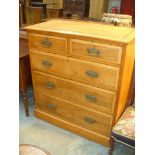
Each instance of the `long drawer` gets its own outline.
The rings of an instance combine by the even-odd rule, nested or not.
[[[29,48],[35,49],[38,50],[42,50],[47,52],[51,52],[56,51],[59,53],[67,53],[67,39],[65,38],[52,36],[46,35],[36,34],[30,33],[29,36]]]
[[[76,80],[82,81],[91,85],[95,85],[102,88],[106,88],[105,87],[115,90],[117,89],[117,86],[119,74],[119,69],[118,67],[114,67],[107,65],[97,63],[83,60],[80,60],[75,58],[71,58],[54,54],[50,54],[42,52],[34,51],[32,49],[31,56],[31,63],[32,68],[37,70],[47,72],[45,73],[50,73],[62,76]]]
[[[107,62],[116,64],[120,64],[121,60],[122,52],[122,47],[118,46],[111,45],[99,43],[89,41],[85,41],[76,39],[71,39],[70,42],[70,53],[73,55],[79,56],[81,58],[86,58],[92,60],[94,60],[102,62]]]
[[[115,92],[113,92],[98,88],[76,82],[69,80],[61,78],[51,75],[42,73],[35,71],[32,72],[34,88],[37,90],[41,90],[45,92],[50,95],[54,96],[54,97],[62,99],[72,103],[86,107],[92,109],[102,112],[112,113],[114,109],[115,99]]]
[[[76,106],[74,105],[59,99],[57,99],[46,94],[41,91],[39,91],[36,100],[37,105],[36,108],[49,114],[56,117],[61,119],[72,123],[80,126],[81,127],[85,128],[94,132],[105,136],[109,136],[110,135],[109,130],[110,132],[111,122],[112,116],[107,115],[105,114],[97,113],[93,111],[91,111],[82,107]]]

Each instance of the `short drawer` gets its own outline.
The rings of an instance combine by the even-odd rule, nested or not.
[[[76,82],[58,77],[51,75],[46,74],[34,71],[32,72],[34,88],[37,90],[41,90],[46,93],[60,99],[68,101],[73,103],[79,105],[102,112],[112,113],[114,109],[115,99],[115,92],[113,92],[98,88]]]
[[[36,34],[30,33],[29,36],[29,46],[30,50],[32,47],[32,49],[43,50],[47,52],[51,52],[56,51],[62,53],[67,52],[67,39],[65,38],[52,36],[46,35]]]
[[[122,47],[118,46],[111,45],[99,43],[95,43],[95,42],[79,40],[75,39],[71,39],[70,42],[70,51],[72,55],[74,55],[85,58],[89,58],[90,60],[94,60],[102,62],[108,62],[116,64],[120,64],[121,62],[122,51]]]
[[[39,91],[38,96],[36,101],[37,105],[37,108],[39,108],[39,110],[43,111],[53,116],[63,120],[67,121],[84,128],[94,132],[105,136],[109,136],[110,132],[111,122],[112,116],[105,114],[98,113],[84,108],[59,99],[57,99],[44,93],[40,92]]]
[[[84,60],[82,60],[74,58],[69,58],[67,57],[54,54],[43,53],[35,52],[31,52],[31,60],[32,68],[37,70],[58,75],[79,81],[85,83],[103,88],[109,88],[115,90],[117,89],[118,80],[119,76],[119,67],[115,67],[103,64],[101,64]]]

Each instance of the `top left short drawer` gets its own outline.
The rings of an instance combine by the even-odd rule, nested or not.
[[[30,33],[29,36],[29,48],[32,49],[40,50],[48,52],[54,52],[67,53],[67,38],[59,37],[55,36],[45,35]]]

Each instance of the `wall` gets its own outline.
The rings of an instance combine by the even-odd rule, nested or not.
[[[115,13],[113,12],[112,9],[113,7],[117,7],[117,11],[116,12],[114,12],[119,14],[120,12],[120,10],[121,0],[109,0],[109,4],[108,11],[110,13]]]

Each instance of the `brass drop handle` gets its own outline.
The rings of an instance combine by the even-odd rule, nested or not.
[[[84,121],[89,124],[93,124],[96,123],[96,120],[90,117],[84,117]]]
[[[51,103],[49,103],[48,102],[47,107],[49,110],[53,110],[56,109],[56,105]]]
[[[100,51],[98,49],[94,48],[87,48],[87,51],[88,55],[92,56],[96,56],[96,57],[100,56]]]
[[[54,83],[47,81],[45,81],[46,88],[51,89],[55,88],[55,87]]]
[[[42,46],[47,48],[52,46],[52,42],[49,41],[48,38],[44,38],[41,42]]]
[[[85,94],[85,99],[90,102],[96,102],[97,100],[96,96],[91,95],[87,94]]]
[[[52,65],[52,63],[51,62],[47,60],[43,60],[42,63],[44,67],[51,67]]]
[[[98,73],[90,70],[89,70],[85,72],[86,75],[92,78],[95,78],[99,76]]]

